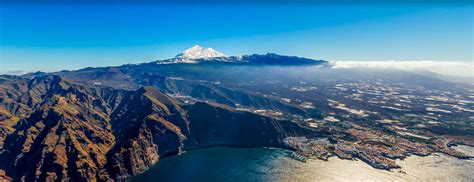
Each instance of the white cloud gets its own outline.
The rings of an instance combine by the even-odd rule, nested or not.
[[[474,62],[464,62],[442,61],[336,61],[332,63],[334,68],[374,68],[389,69],[412,70],[417,70],[421,69],[431,71],[436,73],[448,75],[463,76],[474,76]]]
[[[11,71],[0,71],[0,76],[1,74],[12,75],[20,75],[28,73],[22,70],[13,70]]]

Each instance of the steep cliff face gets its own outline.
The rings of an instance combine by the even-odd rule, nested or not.
[[[312,131],[302,128],[291,122],[278,120],[245,112],[239,112],[200,102],[193,105],[181,106],[172,98],[151,87],[144,87],[134,91],[126,91],[104,87],[88,86],[71,81],[58,76],[41,76],[30,80],[16,77],[2,78],[0,96],[0,169],[5,171],[1,175],[8,179],[32,181],[57,180],[97,181],[126,178],[140,173],[157,163],[160,158],[196,148],[219,145],[251,147],[264,146],[282,147],[282,139],[287,136],[316,135]]]
[[[112,134],[108,116],[111,111],[105,102],[96,91],[67,81],[57,76],[48,76],[33,79],[27,83],[29,89],[18,97],[16,101],[27,106],[31,113],[22,113],[26,116],[18,115],[13,117],[21,118],[10,134],[5,137],[2,151],[0,155],[1,167],[6,170],[7,174],[12,176],[16,179],[23,179],[28,181],[42,179],[87,179],[94,180],[99,169],[103,168],[106,161],[105,154],[115,142],[115,138]]]
[[[233,111],[220,107],[201,102],[187,107],[189,120],[191,121],[190,126],[191,133],[189,139],[190,139],[188,147],[191,148],[197,148],[205,146],[224,145],[232,146],[255,147],[259,146],[280,147],[282,146],[282,141],[285,137],[294,136],[313,135],[315,136],[319,134],[303,128],[292,122],[288,121],[275,120],[275,119],[246,112]]]
[[[150,87],[146,87],[140,89],[125,96],[121,104],[111,115],[111,120],[113,132],[117,138],[117,142],[114,147],[109,152],[109,163],[107,167],[110,168],[111,177],[117,179],[122,179],[142,172],[156,163],[161,155],[182,151],[183,147],[183,141],[186,140],[186,136],[189,132],[187,128],[188,122],[182,109],[178,106],[174,100]]]

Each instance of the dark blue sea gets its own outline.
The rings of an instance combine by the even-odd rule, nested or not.
[[[305,163],[294,160],[289,157],[290,152],[282,149],[258,148],[240,148],[214,147],[189,151],[181,155],[173,156],[162,159],[153,167],[138,176],[131,178],[131,181],[201,181],[205,182],[216,181],[421,181],[474,181],[474,160],[461,160],[441,154],[436,154],[426,157],[412,156],[402,161],[396,161],[403,169],[388,171],[375,169],[363,162],[358,160],[342,160],[332,156],[328,161],[324,161],[312,159]],[[474,154],[474,148],[460,145],[459,150]]]

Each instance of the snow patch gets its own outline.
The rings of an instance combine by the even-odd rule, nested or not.
[[[201,59],[219,57],[226,57],[226,55],[211,48],[207,48],[199,46],[200,45],[196,45],[184,51],[176,56],[175,59]]]

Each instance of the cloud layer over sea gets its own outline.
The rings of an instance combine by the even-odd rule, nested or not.
[[[412,70],[426,70],[441,74],[457,76],[470,76],[470,77],[474,76],[474,62],[466,62],[444,61],[428,61],[422,60],[420,61],[336,61],[332,62],[334,68],[374,68],[389,69]]]

